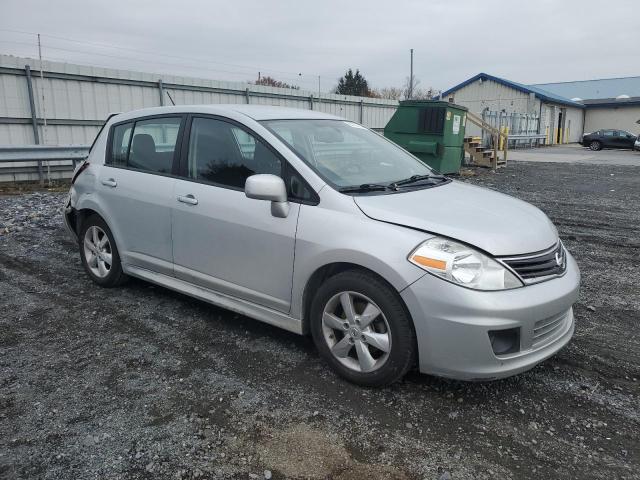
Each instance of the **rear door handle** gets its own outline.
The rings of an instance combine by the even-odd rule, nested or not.
[[[108,178],[110,179],[102,180],[101,179],[101,183],[106,186],[108,186],[114,188],[117,186],[117,182],[112,178]]]
[[[185,195],[181,195],[176,198],[180,202],[192,205],[196,205],[198,204],[198,200],[192,194],[189,194]]]

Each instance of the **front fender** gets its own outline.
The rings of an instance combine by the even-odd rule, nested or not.
[[[426,274],[426,272],[407,261],[408,254],[427,237],[425,233],[415,230],[370,219],[360,212],[343,212],[319,207],[302,205],[300,212],[296,240],[291,314],[294,318],[303,319],[303,298],[306,286],[314,273],[320,268],[335,263],[351,263],[367,269],[383,278],[399,292]]]

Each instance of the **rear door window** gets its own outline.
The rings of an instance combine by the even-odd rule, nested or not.
[[[155,173],[170,174],[172,170],[174,155],[182,119],[181,117],[166,117],[139,121],[135,123],[128,159],[128,167],[136,169]]]
[[[164,117],[129,122],[114,126],[111,137],[110,157],[106,160],[108,165],[134,169],[152,173],[171,174],[174,160],[174,155],[180,132],[182,117]]]

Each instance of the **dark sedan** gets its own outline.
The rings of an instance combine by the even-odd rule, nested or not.
[[[625,131],[612,129],[610,130],[600,130],[583,135],[582,139],[580,143],[584,146],[589,148],[594,151],[602,150],[602,148],[612,148],[633,149],[637,137]]]

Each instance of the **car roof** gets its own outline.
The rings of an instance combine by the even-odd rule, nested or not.
[[[197,113],[236,116],[232,114],[241,114],[251,118],[256,121],[282,119],[323,119],[344,120],[343,118],[321,112],[312,110],[298,109],[275,106],[242,104],[208,104],[206,105],[185,105],[145,108],[124,113],[118,115],[117,121],[146,116],[179,113]]]

